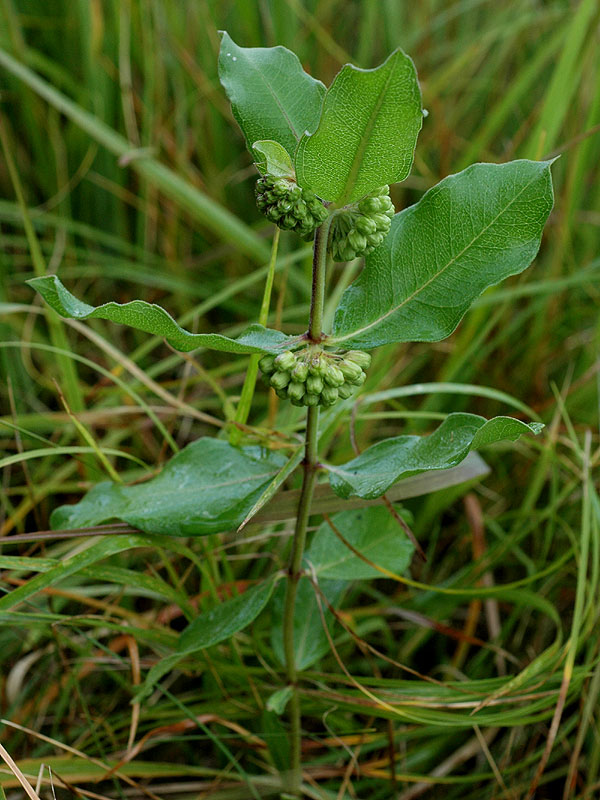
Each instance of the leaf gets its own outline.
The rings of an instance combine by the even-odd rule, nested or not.
[[[309,577],[305,575],[300,578],[297,591],[296,606],[297,611],[294,620],[294,638],[296,666],[298,670],[304,670],[316,662],[330,650],[329,640],[324,630],[314,587]],[[273,616],[272,645],[274,653],[281,664],[285,664],[285,657],[283,641],[283,617],[286,589],[285,583],[281,583],[277,588],[273,600]],[[348,586],[348,581],[319,580],[319,588],[333,608],[337,608]],[[325,601],[321,600],[328,629],[332,629],[335,619],[327,607]]]
[[[465,458],[469,451],[504,440],[515,440],[525,433],[538,434],[544,426],[539,423],[525,423],[509,417],[496,417],[488,421],[477,415],[462,413],[455,413],[449,415],[439,427],[429,436],[404,435],[384,440],[370,447],[356,458],[339,467],[328,466],[331,486],[338,495],[345,498],[355,495],[359,497],[371,499],[381,496],[391,486],[402,477],[430,470],[445,469],[455,466]]]
[[[451,334],[474,299],[490,286],[525,269],[537,254],[544,226],[553,204],[550,163],[521,160],[500,165],[477,164],[443,180],[425,194],[419,203],[394,216],[389,236],[366,260],[366,267],[358,278],[343,294],[335,315],[333,344],[343,342],[345,347],[368,349],[388,343],[416,341],[440,341]]]
[[[402,529],[386,507],[380,506],[372,506],[364,509],[342,511],[331,518],[332,523],[347,541],[369,560],[398,574],[405,572],[412,559],[414,547]],[[324,522],[317,531],[306,557],[313,566],[319,578],[346,580],[368,579],[381,577],[381,573],[363,561],[338,538],[328,523]]]
[[[252,147],[252,151],[255,157],[255,163],[258,170],[263,174],[268,174],[276,177],[291,178],[295,179],[295,174],[291,159],[288,153],[279,143],[274,141],[265,140],[255,142]]]
[[[179,640],[178,649],[179,654],[189,654],[216,644],[225,640],[246,627],[257,618],[266,605],[271,596],[277,575],[272,577],[237,596],[221,603],[210,610],[199,615],[182,633]]]
[[[293,693],[293,688],[288,685],[276,691],[268,697],[266,704],[266,710],[273,712],[279,716],[284,712],[288,702]]]
[[[149,694],[160,679],[189,655],[224,641],[251,624],[264,609],[272,594],[278,576],[274,576],[239,595],[218,605],[196,617],[182,633],[179,638],[177,651],[168,655],[152,666],[147,675],[141,690],[136,694],[135,701],[139,702]]]
[[[231,103],[233,114],[242,129],[249,151],[258,140],[273,140],[279,143],[292,155],[302,134],[307,130],[312,132],[318,124],[325,88],[323,84],[304,72],[298,58],[294,53],[282,46],[270,48],[241,48],[223,31],[219,56],[219,78]]]
[[[341,205],[354,201],[380,186],[404,180],[410,172],[417,137],[422,125],[421,95],[413,62],[404,52],[398,49],[377,69],[365,70],[346,64],[338,74],[325,96],[321,118],[316,132],[302,136],[296,153],[295,164],[298,182],[301,186],[311,189],[324,200],[333,201]]]
[[[182,352],[188,352],[200,347],[237,354],[258,353],[276,353],[284,349],[292,338],[278,331],[265,328],[257,324],[250,325],[236,340],[220,334],[193,334],[181,328],[169,314],[158,305],[136,300],[124,304],[109,302],[97,307],[91,306],[79,300],[67,290],[56,276],[50,275],[27,280],[27,283],[33,287],[53,309],[63,317],[78,319],[99,318],[126,325],[145,332],[163,337],[175,349]]]
[[[107,482],[97,484],[78,504],[57,508],[50,518],[54,529],[91,527],[116,518],[146,532],[178,536],[204,535],[236,528],[285,461],[280,455],[269,453],[256,446],[237,448],[225,441],[212,438],[201,438],[184,448],[169,461],[158,476],[144,483],[128,486]]]

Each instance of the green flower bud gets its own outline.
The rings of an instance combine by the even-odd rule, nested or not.
[[[291,372],[291,376],[293,381],[300,383],[304,383],[306,380],[309,372],[307,363],[302,361],[295,364]]]
[[[303,399],[304,405],[310,407],[318,405],[320,400],[320,395],[316,394],[306,393]]]
[[[322,375],[326,366],[325,362],[322,358],[320,353],[318,353],[312,357],[308,365],[308,370],[311,375]]]
[[[323,389],[323,378],[319,375],[309,375],[306,380],[306,389],[308,393],[315,394],[320,394]]]
[[[267,354],[262,357],[259,361],[259,367],[262,373],[269,374],[275,371],[275,356]]]
[[[355,350],[345,352],[344,357],[344,361],[350,361],[356,364],[364,370],[368,369],[371,363],[371,355],[363,351]]]
[[[388,232],[390,228],[391,222],[388,216],[384,214],[380,213],[376,213],[371,216],[371,218],[376,224],[379,232]]]
[[[359,252],[363,252],[368,246],[366,237],[364,236],[356,230],[352,230],[348,235],[348,242],[354,251]]]
[[[338,388],[327,386],[322,390],[321,395],[321,401],[323,405],[328,406],[334,405],[338,401],[339,392]]]
[[[339,368],[332,364],[328,364],[323,376],[324,381],[329,385],[334,387],[338,387],[344,384],[345,380],[344,376],[342,372]]]
[[[296,362],[296,358],[293,352],[288,350],[280,354],[274,359],[274,363],[275,367],[279,370],[285,371],[290,370],[295,366]]]
[[[365,372],[361,371],[360,375],[355,379],[354,380],[348,382],[356,386],[361,386],[365,381],[367,376]]]
[[[379,211],[380,207],[378,198],[367,197],[369,198],[364,199],[359,202],[358,207],[359,211],[364,214],[371,214]]]
[[[270,384],[275,390],[279,389],[283,389],[287,386],[290,381],[290,376],[289,372],[285,371],[276,371],[271,377]]]
[[[377,232],[377,225],[370,217],[366,216],[359,216],[356,220],[355,224],[356,230],[357,230],[364,235],[372,234]]]
[[[289,398],[292,405],[298,407],[304,407],[305,403],[304,402],[304,395],[303,397],[299,399],[295,397],[293,397]]]
[[[290,399],[302,400],[305,393],[305,385],[303,382],[299,382],[291,381],[287,387],[287,394]]]
[[[377,189],[357,203],[347,206],[333,216],[328,245],[329,250],[336,261],[348,261],[367,254],[380,245],[384,238],[389,232],[394,210],[389,194],[389,187],[385,186]]]
[[[345,383],[337,389],[339,397],[342,399],[347,399],[355,392],[355,387],[347,383]]]
[[[359,377],[362,372],[362,370],[360,366],[352,361],[344,359],[336,364],[344,376],[346,380],[351,381]]]
[[[275,392],[277,396],[281,399],[286,399],[288,395],[286,389],[275,389]]]
[[[327,210],[313,192],[300,188],[293,179],[281,178],[275,178],[269,174],[258,178],[255,191],[257,206],[264,215],[281,228],[295,231],[304,236],[309,234],[324,221],[327,216]]]

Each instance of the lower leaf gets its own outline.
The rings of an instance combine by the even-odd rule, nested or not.
[[[373,499],[385,493],[390,486],[402,478],[429,470],[447,469],[460,463],[470,451],[503,440],[515,440],[525,433],[538,434],[544,426],[539,423],[528,424],[516,419],[502,416],[488,420],[477,415],[462,413],[455,413],[449,415],[433,434],[427,436],[405,435],[384,440],[370,447],[357,457],[341,466],[326,466],[330,474],[330,483],[335,493],[344,498],[355,496],[367,499]]]
[[[91,527],[116,518],[146,532],[177,536],[203,535],[233,529],[241,523],[267,486],[285,463],[285,458],[255,446],[236,448],[225,441],[212,438],[202,438],[189,445],[169,461],[158,476],[144,483],[130,486],[107,482],[99,483],[77,504],[58,508],[51,515],[52,528],[80,528]]]
[[[275,574],[264,582],[229,600],[223,602],[206,612],[202,613],[184,630],[179,639],[178,650],[162,659],[150,669],[142,688],[135,698],[138,702],[150,692],[159,680],[185,658],[194,653],[217,644],[226,640],[252,623],[264,609],[270,598],[277,579]]]

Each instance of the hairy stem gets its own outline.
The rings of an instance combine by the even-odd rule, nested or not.
[[[305,455],[303,465],[303,482],[297,514],[288,574],[283,623],[283,632],[287,682],[293,691],[289,703],[290,768],[286,788],[288,798],[299,798],[301,783],[301,711],[294,643],[294,622],[297,591],[302,569],[302,560],[305,548],[307,528],[318,469],[318,433],[319,407],[308,407],[305,438]],[[309,329],[309,338],[314,342],[320,342],[322,333],[327,257],[327,242],[330,219],[316,230],[313,257],[313,274]]]

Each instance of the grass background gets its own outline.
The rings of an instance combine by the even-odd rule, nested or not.
[[[157,340],[105,323],[58,322],[23,283],[36,272],[57,271],[72,291],[92,304],[138,298],[161,303],[195,330],[234,333],[258,316],[272,229],[257,213],[252,196],[255,172],[216,76],[220,28],[242,45],[290,46],[310,73],[329,83],[343,62],[373,67],[398,45],[415,60],[428,112],[410,179],[392,190],[397,210],[415,201],[441,178],[472,163],[562,154],[553,169],[557,198],[539,257],[529,271],[482,296],[449,341],[377,350],[363,393],[422,382],[446,384],[390,402],[361,406],[354,421],[359,445],[399,432],[426,432],[448,411],[466,410],[488,416],[519,412],[497,395],[457,384],[491,387],[519,399],[548,426],[542,436],[484,454],[493,471],[483,482],[409,502],[428,562],[415,561],[410,574],[430,591],[384,580],[355,586],[344,606],[343,622],[334,629],[336,647],[355,684],[331,654],[303,681],[305,792],[313,798],[527,798],[576,798],[600,795],[599,532],[598,474],[600,210],[600,7],[597,1],[529,0],[317,1],[0,0],[0,188],[0,531],[4,537],[47,529],[50,511],[116,471],[128,482],[160,467],[173,450],[202,435],[218,435],[235,409],[248,360],[203,352],[184,358]],[[0,561],[3,596],[0,601],[1,743],[45,796],[72,797],[248,798],[275,794],[277,769],[285,760],[284,721],[265,711],[265,700],[283,681],[270,649],[268,613],[247,631],[170,674],[143,705],[130,703],[149,666],[172,649],[187,617],[263,577],[284,562],[290,527],[256,525],[242,538],[226,535],[126,550],[59,580],[51,571],[56,561],[84,550],[85,538],[4,544]],[[310,254],[291,234],[281,238],[270,324],[291,332],[302,331],[308,313]],[[259,389],[253,402],[249,434],[281,447],[295,442],[301,418],[293,408],[278,407]],[[343,461],[352,455],[348,418],[341,418],[327,458]],[[49,581],[19,605],[10,593],[46,573]],[[0,769],[0,782],[9,797],[24,796],[9,766]],[[332,285],[351,276],[337,267]],[[468,590],[463,597],[443,591],[453,587]]]

